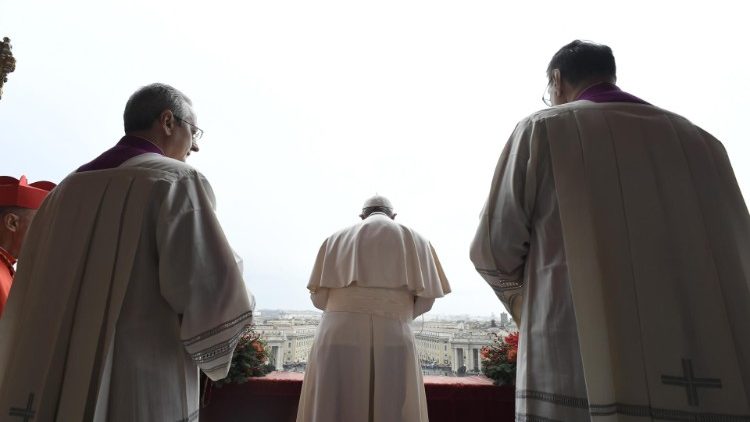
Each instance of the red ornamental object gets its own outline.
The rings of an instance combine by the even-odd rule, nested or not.
[[[6,206],[34,209],[38,209],[50,191],[56,186],[54,183],[46,181],[40,181],[32,183],[28,183],[27,177],[22,175],[20,179],[8,176],[0,176],[0,207],[8,207]]]
[[[502,338],[496,335],[491,346],[486,346],[481,350],[482,372],[488,377],[494,380],[496,384],[515,384],[517,353],[518,355],[518,332],[513,332]]]

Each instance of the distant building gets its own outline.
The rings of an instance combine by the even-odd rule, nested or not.
[[[277,370],[284,370],[285,366],[303,371],[313,343],[315,333],[320,320],[320,313],[308,311],[297,312],[275,311],[264,311],[263,315],[270,317],[266,319],[256,318],[255,330],[266,343],[269,360]]]
[[[491,344],[493,334],[503,335],[515,326],[506,313],[502,313],[500,327],[491,327],[487,320],[473,321],[468,318],[457,320],[419,320],[412,323],[417,354],[425,374],[452,375],[459,373],[475,374],[481,372],[481,348]],[[256,314],[255,330],[266,343],[270,362],[279,370],[304,371],[321,315],[318,311],[295,311],[265,310]]]
[[[415,336],[417,352],[424,372],[432,374],[446,373],[456,374],[462,366],[467,373],[479,373],[481,369],[481,348],[491,344],[493,334],[504,332],[499,328],[489,328],[487,323],[475,323],[464,321],[433,321],[431,322],[415,322],[412,326]]]
[[[453,357],[451,363],[452,372],[458,372],[460,367],[465,367],[468,373],[479,373],[481,370],[481,349],[486,346],[490,345],[492,342],[489,332],[480,333],[474,332],[462,332],[457,334],[452,338],[450,343]]]
[[[452,350],[450,345],[451,335],[447,333],[443,333],[431,331],[423,332],[415,333],[415,343],[419,360],[424,364],[430,364],[444,366],[450,366],[451,362],[451,356]]]

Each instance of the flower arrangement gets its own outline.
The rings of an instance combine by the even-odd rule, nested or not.
[[[212,383],[219,388],[223,385],[233,383],[243,383],[252,377],[261,377],[271,372],[275,369],[273,365],[268,362],[268,356],[266,352],[266,345],[254,331],[248,329],[240,338],[235,350],[227,377],[221,380]]]
[[[502,338],[496,335],[492,344],[481,349],[481,356],[482,370],[483,374],[489,378],[494,380],[496,385],[515,385],[516,373],[516,365],[518,349],[519,332],[513,332]]]

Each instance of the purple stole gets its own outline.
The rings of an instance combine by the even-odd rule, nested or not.
[[[100,155],[92,161],[78,168],[76,172],[82,172],[115,168],[119,166],[129,159],[145,153],[155,153],[164,155],[160,148],[145,139],[130,135],[126,135],[113,147]]]
[[[620,88],[613,84],[604,82],[604,83],[596,84],[584,90],[575,100],[586,100],[598,103],[615,102],[637,103],[649,105],[649,103],[641,99],[623,91]]]

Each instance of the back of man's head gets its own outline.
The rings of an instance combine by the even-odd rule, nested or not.
[[[561,78],[574,86],[584,82],[595,80],[608,81],[614,83],[616,79],[616,69],[615,60],[611,48],[607,46],[587,41],[576,40],[559,49],[548,64],[547,75],[551,81],[554,69],[559,69]]]
[[[376,194],[376,195],[367,199],[364,203],[362,207],[362,213],[360,214],[360,218],[365,219],[374,213],[382,213],[386,215],[392,219],[395,219],[396,214],[393,211],[393,206],[391,202],[386,197]]]
[[[148,130],[159,117],[162,112],[166,110],[171,110],[174,115],[180,119],[187,119],[192,103],[190,99],[180,91],[170,85],[159,83],[155,83],[143,87],[133,93],[127,102],[123,116],[125,133],[130,133],[136,131]]]

